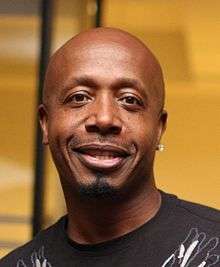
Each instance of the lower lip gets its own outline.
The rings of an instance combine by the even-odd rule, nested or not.
[[[98,170],[110,170],[115,169],[121,166],[123,163],[125,159],[126,158],[118,157],[117,157],[109,159],[103,159],[95,157],[92,156],[87,154],[83,154],[79,153],[79,157],[80,159],[87,167],[92,168]]]

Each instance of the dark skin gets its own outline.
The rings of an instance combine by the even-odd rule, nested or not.
[[[80,34],[70,40],[52,57],[46,74],[43,103],[39,108],[41,126],[43,131],[43,143],[49,146],[61,180],[66,202],[68,214],[68,234],[71,239],[81,244],[95,244],[116,238],[130,232],[150,220],[159,210],[161,202],[160,194],[155,185],[153,171],[153,164],[156,150],[166,126],[167,112],[163,109],[164,95],[164,87],[162,73],[158,62],[146,46],[134,36],[120,30],[108,28],[97,28]]]

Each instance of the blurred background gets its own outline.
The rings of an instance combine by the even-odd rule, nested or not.
[[[220,209],[220,121],[220,36],[219,32],[220,20],[220,0],[172,0],[168,1],[160,0],[105,0],[101,1],[87,0],[58,0],[48,7],[49,16],[51,43],[50,49],[52,53],[72,36],[83,30],[99,25],[117,27],[128,31],[140,38],[148,45],[157,56],[163,68],[166,82],[167,98],[166,105],[169,115],[167,132],[163,140],[165,151],[157,155],[155,172],[158,186],[165,191],[174,193],[182,198],[214,207]],[[0,137],[0,257],[32,238],[33,230],[33,216],[41,217],[40,227],[46,227],[66,212],[58,177],[47,150],[45,154],[45,165],[43,171],[43,195],[40,186],[36,187],[36,145],[37,125],[36,114],[39,92],[39,77],[40,57],[42,50],[42,1],[38,0],[0,0],[0,7],[0,122],[1,128]],[[43,203],[37,207],[33,203],[34,199]],[[36,199],[37,192],[40,198]]]

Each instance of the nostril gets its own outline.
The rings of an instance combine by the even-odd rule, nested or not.
[[[112,127],[111,132],[114,134],[119,134],[121,132],[121,128],[117,126],[112,126],[111,129]]]
[[[111,114],[111,116],[107,116],[104,114],[99,114],[95,116],[88,116],[90,117],[86,120],[85,125],[86,131],[90,133],[97,133],[106,135],[109,134],[119,134],[121,131],[122,127],[122,123],[120,119],[118,118],[117,118]]]
[[[99,130],[98,126],[94,125],[86,125],[85,127],[88,133],[89,132],[99,132]]]
[[[117,126],[109,125],[108,127],[106,124],[105,128],[102,124],[102,127],[99,126],[95,124],[87,124],[86,126],[85,124],[86,131],[92,133],[109,134],[119,134],[121,131],[121,127]]]

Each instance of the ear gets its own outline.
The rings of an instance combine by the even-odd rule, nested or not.
[[[42,131],[43,139],[42,141],[44,145],[47,145],[48,143],[48,113],[46,108],[44,104],[41,104],[38,108],[39,120]]]
[[[157,144],[159,144],[164,132],[165,132],[167,124],[167,120],[168,114],[166,110],[162,110],[161,114],[160,112],[159,123],[159,129],[157,139]]]

